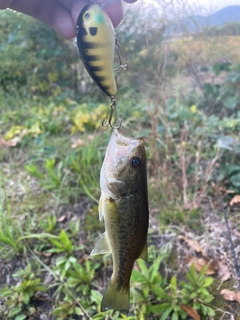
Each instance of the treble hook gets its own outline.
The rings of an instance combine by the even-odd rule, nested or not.
[[[122,121],[120,121],[120,122],[117,126],[113,126],[111,122],[112,122],[112,120],[115,108],[116,108],[116,104],[115,97],[110,97],[111,99],[111,107],[110,114],[107,114],[106,118],[102,121],[102,126],[106,127],[110,125],[110,126],[112,129],[116,129],[120,128]]]
[[[117,51],[119,62],[119,66],[116,68],[112,70],[117,71],[119,70],[122,69],[125,71],[128,70],[128,60],[124,65],[122,62],[120,48],[120,44],[117,38],[117,36],[115,33],[115,47]]]

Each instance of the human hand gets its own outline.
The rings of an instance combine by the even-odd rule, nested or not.
[[[77,19],[80,12],[85,5],[89,3],[89,0],[0,0],[0,9],[4,9],[9,8],[28,15],[33,17],[52,27],[57,33],[67,39],[75,37]],[[98,0],[97,2],[104,5],[104,9],[107,13],[112,21],[114,27],[116,27],[121,21],[123,17],[123,9],[121,0]],[[125,2],[130,3],[136,2],[138,0],[124,0]]]

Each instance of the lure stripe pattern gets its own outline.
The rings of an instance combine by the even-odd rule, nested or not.
[[[86,69],[91,77],[101,90],[108,96],[113,97],[116,95],[117,89],[114,77],[113,69],[113,65],[115,46],[115,36],[113,27],[110,20],[107,15],[98,4],[87,4],[82,10],[78,18],[77,25],[77,42],[80,54]]]

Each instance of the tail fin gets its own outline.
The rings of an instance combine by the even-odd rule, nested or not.
[[[112,309],[120,311],[121,313],[128,314],[129,308],[129,301],[130,299],[129,288],[125,291],[119,291],[112,285],[111,280],[110,280],[106,289],[105,293],[104,293],[101,305],[101,311],[103,312]]]

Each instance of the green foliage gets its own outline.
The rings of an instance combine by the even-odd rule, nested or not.
[[[177,319],[185,319],[193,309],[202,316],[215,317],[211,305],[214,301],[208,290],[214,280],[204,275],[204,269],[199,273],[191,266],[186,275],[186,280],[182,281],[164,266],[168,255],[164,252],[157,253],[149,264],[139,260],[132,274],[132,302],[135,313],[128,316],[110,312],[100,313],[100,306],[106,270],[110,267],[109,259],[102,257],[97,262],[85,257],[90,248],[92,233],[101,229],[98,218],[99,174],[110,132],[101,130],[102,120],[108,111],[107,97],[102,97],[85,73],[80,71],[80,62],[77,50],[60,38],[49,28],[38,22],[20,14],[3,11],[0,20],[0,65],[0,144],[4,138],[0,154],[1,165],[7,166],[0,178],[0,245],[2,250],[20,253],[23,264],[37,260],[43,271],[53,278],[49,286],[53,294],[52,315],[58,319],[80,317],[96,319]],[[240,192],[239,179],[240,175],[238,134],[240,128],[239,63],[223,57],[217,61],[200,59],[200,63],[188,58],[184,70],[179,64],[180,54],[169,37],[164,40],[164,29],[169,20],[160,19],[158,10],[153,7],[144,16],[127,9],[125,22],[118,29],[122,58],[129,58],[129,72],[116,75],[118,87],[117,106],[118,118],[123,120],[122,126],[124,133],[135,136],[145,136],[148,159],[149,203],[154,212],[161,209],[161,225],[179,225],[200,231],[198,224],[201,217],[197,207],[198,196],[212,196],[210,182],[214,178],[213,170],[217,163],[217,180],[236,193]],[[18,320],[33,317],[35,310],[31,302],[37,291],[44,291],[43,280],[28,268],[18,274],[19,284],[1,288],[1,310],[6,318]],[[34,186],[31,195],[41,194],[41,209],[36,211],[27,203],[25,195],[8,195],[18,179],[11,180],[8,173],[12,168],[23,171],[24,185]],[[87,199],[88,214],[85,220],[85,209],[79,213],[78,222],[61,223],[58,215],[61,204],[72,206],[81,204],[83,194]],[[19,202],[25,203],[24,213],[17,211]],[[74,90],[85,94],[75,96],[79,101],[71,99]],[[10,200],[16,202],[15,215],[11,210]],[[188,45],[188,51],[192,52],[194,39]],[[7,188],[2,175],[7,175]],[[80,227],[84,223],[84,235]],[[14,148],[10,148],[11,143],[16,144]],[[31,220],[27,227],[26,220]],[[173,11],[167,10],[170,16]]]
[[[213,114],[217,115],[220,119],[224,119],[224,117],[228,117],[228,120],[232,119],[233,120],[232,124],[234,124],[234,119],[236,122],[232,129],[239,130],[240,124],[238,120],[237,122],[240,105],[240,95],[239,91],[240,77],[239,75],[240,65],[233,65],[229,62],[223,62],[219,63],[215,63],[212,68],[216,78],[221,75],[225,75],[225,81],[222,83],[213,83],[207,82],[203,84],[203,99],[199,102],[199,107],[203,108],[207,114]]]
[[[98,107],[93,110],[90,109],[88,104],[82,104],[78,111],[73,113],[73,111],[71,116],[74,123],[74,125],[71,129],[72,133],[74,133],[77,131],[83,132],[86,131],[93,131],[91,130],[96,129],[100,128],[101,124],[100,118],[101,119],[105,113],[106,115],[107,113],[107,106],[103,104],[99,104]]]
[[[24,247],[22,243],[19,239],[19,238],[21,234],[20,230],[17,224],[11,215],[11,208],[9,204],[7,194],[5,182],[2,169],[0,167],[0,248],[3,249],[8,248],[7,251],[9,255],[9,248],[11,248],[15,253],[23,251]]]
[[[0,27],[0,35],[1,39],[0,54],[1,65],[0,76],[0,86],[6,91],[12,91],[12,87],[25,92],[38,93],[42,93],[46,95],[52,94],[59,95],[62,91],[60,87],[69,86],[74,88],[74,84],[71,75],[74,55],[76,54],[75,50],[71,50],[71,46],[67,44],[64,40],[57,36],[55,32],[50,28],[36,20],[24,15],[6,10],[1,12]]]
[[[49,213],[47,216],[47,221],[44,221],[40,222],[41,228],[42,226],[44,230],[48,233],[54,233],[54,232],[56,229],[57,222],[57,218],[56,215],[51,216]]]
[[[5,315],[5,319],[15,319],[13,320],[27,319],[27,317],[33,315],[36,311],[34,307],[30,305],[31,300],[37,292],[44,292],[48,289],[42,283],[41,279],[36,277],[35,273],[32,270],[31,263],[24,270],[20,269],[17,273],[13,274],[13,277],[20,279],[20,282],[14,286],[9,287],[5,284],[3,288],[0,288],[0,297],[4,299],[6,305],[0,306],[0,311]]]
[[[192,305],[195,310],[200,310],[203,315],[211,316],[215,316],[215,311],[208,305],[214,298],[209,292],[206,288],[210,286],[213,283],[214,279],[210,277],[205,277],[205,273],[208,267],[208,265],[202,268],[198,275],[192,263],[189,270],[186,275],[189,283],[181,282],[182,289],[181,292],[183,297],[182,304],[188,304],[193,303]]]
[[[215,26],[211,27],[207,27],[203,29],[202,34],[202,35],[207,36],[239,36],[240,34],[240,23],[238,22],[232,22],[230,23],[229,23],[220,28],[219,28]]]
[[[165,320],[169,317],[172,319],[185,319],[187,314],[191,315],[192,309],[199,311],[206,316],[213,316],[216,314],[209,304],[214,298],[207,289],[213,282],[213,278],[205,277],[207,266],[205,267],[198,273],[192,264],[186,275],[187,280],[177,284],[177,279],[174,275],[167,284],[167,279],[162,277],[159,271],[160,264],[164,256],[158,255],[160,256],[155,260],[149,268],[147,268],[145,262],[139,260],[138,265],[139,271],[133,270],[132,278],[133,284],[133,292],[135,301],[138,305],[137,310],[138,318],[140,315],[144,318],[152,316],[159,316],[161,320]],[[138,285],[142,289],[138,290]]]
[[[98,264],[93,265],[89,260],[85,260],[81,263],[78,262],[76,258],[72,255],[73,245],[66,234],[63,229],[59,236],[61,242],[51,240],[52,244],[56,247],[48,251],[55,252],[61,252],[65,254],[56,258],[56,265],[54,269],[54,273],[56,276],[56,281],[52,286],[57,288],[54,293],[56,304],[54,310],[52,311],[52,315],[57,316],[57,319],[61,319],[72,315],[82,315],[86,313],[85,309],[90,308],[94,301],[90,296],[92,279],[94,278],[96,268],[98,268]],[[84,308],[80,303],[78,297],[76,296],[81,295],[81,300],[84,299]]]
[[[33,176],[41,181],[41,185],[46,189],[48,190],[59,189],[63,187],[66,180],[68,176],[68,172],[64,174],[63,168],[61,163],[56,167],[55,163],[57,159],[47,159],[45,163],[46,175],[47,179],[46,180],[44,175],[34,164],[30,164],[25,167],[28,172]]]

